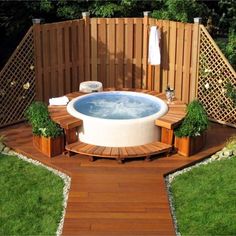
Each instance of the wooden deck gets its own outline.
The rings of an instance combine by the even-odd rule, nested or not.
[[[65,173],[72,177],[72,182],[70,190],[63,231],[63,235],[100,236],[129,236],[140,235],[144,236],[171,235],[175,235],[173,225],[172,219],[169,208],[168,200],[163,175],[192,164],[208,156],[222,148],[223,144],[227,137],[236,133],[236,129],[212,123],[207,136],[207,145],[201,152],[190,158],[182,157],[176,154],[169,157],[155,159],[151,162],[146,162],[142,160],[134,160],[128,161],[123,165],[117,165],[116,160],[108,160],[100,159],[95,162],[91,162],[82,155],[77,155],[72,157],[58,156],[54,158],[47,158],[33,147],[31,130],[29,126],[24,124],[0,130],[0,133],[6,135],[8,145],[17,151]]]

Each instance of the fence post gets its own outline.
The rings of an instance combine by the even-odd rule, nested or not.
[[[42,56],[41,49],[42,51],[41,44],[41,36],[40,38],[41,32],[41,27],[40,25],[43,21],[43,19],[39,18],[36,19],[32,19],[33,27],[33,32],[34,50],[34,57],[35,81],[35,99],[39,101],[43,101],[44,96],[43,94],[43,90],[42,71]]]
[[[142,85],[142,89],[150,89],[148,81],[148,33],[149,17],[150,11],[146,11],[142,13],[144,14],[143,22],[144,26],[143,35],[143,76]]]
[[[88,12],[84,12],[83,11],[82,16],[84,20],[84,45],[85,49],[84,58],[84,66],[85,76],[85,80],[91,80],[90,75],[90,42],[91,44],[90,35],[90,13]]]
[[[201,18],[199,17],[195,18],[194,17],[193,31],[192,52],[192,56],[191,61],[192,67],[190,84],[190,88],[189,101],[190,101],[194,100],[197,96],[197,87],[198,79],[199,61],[199,55],[200,37],[200,28]]]

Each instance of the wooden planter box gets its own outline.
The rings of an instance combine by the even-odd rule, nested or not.
[[[175,137],[175,148],[177,148],[179,154],[180,154],[187,157],[195,154],[201,150],[204,146],[206,142],[206,132],[204,132],[201,136],[191,137]]]
[[[41,136],[37,136],[33,135],[33,145],[44,154],[49,157],[53,157],[61,154],[64,150],[64,137],[63,135],[59,137],[55,138],[48,138]]]

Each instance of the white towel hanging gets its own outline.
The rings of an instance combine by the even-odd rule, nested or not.
[[[148,63],[152,65],[160,65],[161,57],[160,53],[159,38],[160,34],[159,31],[156,26],[152,26],[150,29],[149,42],[149,48],[148,59]]]

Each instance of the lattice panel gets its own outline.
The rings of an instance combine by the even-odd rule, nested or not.
[[[236,108],[234,105],[232,100],[226,96],[226,84],[229,82],[236,87],[236,74],[232,67],[229,64],[220,51],[218,47],[204,27],[205,26],[200,26],[200,39],[199,66],[198,89],[198,99],[202,102],[208,113],[209,118],[216,121],[220,123],[228,124],[236,127]]]
[[[14,52],[5,66],[0,73],[0,123],[0,127],[11,124],[15,123],[24,119],[24,112],[27,107],[33,100],[35,96],[35,81],[34,58],[34,52],[33,31],[32,27],[31,27],[18,46]]]

